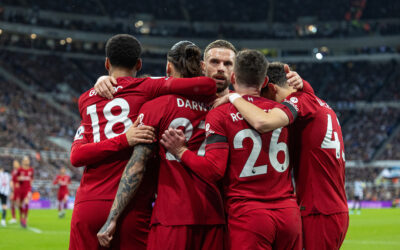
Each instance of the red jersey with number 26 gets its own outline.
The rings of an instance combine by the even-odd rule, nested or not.
[[[220,193],[216,185],[206,182],[189,169],[184,167],[173,155],[165,151],[164,147],[160,146],[159,153],[161,159],[157,193],[157,197],[153,211],[152,224],[159,223],[166,226],[181,225],[185,225],[224,224],[223,205]],[[200,155],[204,155],[205,139],[204,121],[208,110],[204,103],[198,102],[175,95],[171,95],[158,98],[146,103],[140,110],[141,124],[152,126],[156,129],[156,136],[159,141],[162,135],[169,127],[182,129],[186,134],[188,148]]]
[[[290,150],[294,165],[296,186],[296,193],[302,216],[321,213],[327,215],[335,213],[348,211],[347,202],[344,185],[345,183],[345,168],[344,147],[341,128],[335,112],[331,109],[327,103],[316,96],[310,91],[303,91],[293,93],[286,98],[282,103],[291,108],[298,117],[291,126],[294,138],[293,150]]]
[[[228,165],[225,173],[224,182],[224,196],[226,200],[226,209],[229,216],[238,216],[250,210],[263,208],[270,209],[293,207],[298,207],[296,203],[291,177],[290,165],[288,148],[289,136],[287,127],[281,128],[264,134],[260,134],[247,123],[233,105],[228,103],[210,111],[206,120],[206,131],[208,138],[212,135],[217,135],[227,138],[229,149]],[[247,96],[242,97],[262,109],[269,110],[275,107],[280,108],[290,117],[293,117],[289,109],[283,105],[266,99],[261,97]],[[209,150],[212,150],[212,144],[207,146],[207,155]]]

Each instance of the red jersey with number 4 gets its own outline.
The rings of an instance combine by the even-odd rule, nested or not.
[[[57,175],[56,179],[53,182],[54,185],[59,185],[59,192],[63,192],[68,193],[68,186],[71,182],[71,180],[69,176],[67,175]]]
[[[34,175],[34,171],[32,167],[25,168],[21,167],[18,170],[17,175],[17,179],[19,184],[19,188],[20,190],[24,190],[31,191],[31,183],[33,180]]]
[[[238,216],[250,210],[262,208],[270,209],[292,207],[298,207],[296,203],[291,177],[290,165],[288,147],[289,136],[287,128],[280,128],[264,134],[260,134],[247,123],[233,105],[228,103],[210,111],[206,120],[206,125],[207,137],[216,134],[226,138],[229,146],[229,152],[228,165],[225,173],[224,182],[224,196],[226,200],[226,209],[229,216]],[[265,110],[269,110],[275,107],[281,108],[284,112],[293,117],[289,109],[283,105],[260,97],[246,96],[242,97],[257,106]]]
[[[206,182],[188,168],[186,168],[160,145],[159,154],[161,159],[156,202],[154,207],[152,219],[152,224],[173,225],[190,225],[221,224],[225,223],[223,212],[223,207],[222,198],[216,185]],[[187,145],[190,150],[197,152],[201,155],[204,155],[205,141],[204,121],[208,110],[205,104],[174,95],[160,97],[147,103],[141,108],[140,113],[141,124],[152,126],[156,129],[156,136],[159,141],[164,131],[170,127],[175,128],[181,128],[185,133],[187,140]]]
[[[309,91],[292,93],[282,102],[289,107],[297,114],[297,118],[291,126],[294,138],[293,150],[291,150],[291,154],[295,168],[296,193],[301,212],[303,216],[322,213],[327,215],[335,213],[348,211],[347,202],[344,185],[345,183],[345,162],[344,147],[341,128],[335,112],[331,109],[327,103],[319,98]]]
[[[161,95],[169,94],[173,92],[183,92],[193,95],[197,93],[213,95],[216,90],[215,83],[212,79],[205,77],[199,77],[188,79],[164,78],[145,78],[119,77],[117,81],[116,92],[112,100],[105,99],[97,95],[93,88],[82,94],[79,100],[79,109],[82,120],[71,149],[71,161],[74,166],[86,165],[76,197],[76,203],[89,200],[113,200],[117,191],[120,179],[125,166],[132,154],[132,150],[127,141],[125,133],[136,119],[140,108],[144,103]],[[151,209],[151,201],[155,191],[155,172],[147,171],[136,196],[135,206],[142,206],[147,209]]]

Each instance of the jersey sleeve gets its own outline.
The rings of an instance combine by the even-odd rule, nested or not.
[[[196,100],[200,100],[204,101],[204,97],[215,96],[216,92],[216,84],[214,80],[208,77],[181,78],[171,78],[161,78],[157,79],[149,78],[147,84],[145,81],[146,92],[149,93],[151,99],[164,95],[172,94],[181,95]]]
[[[91,165],[103,160],[114,153],[129,147],[129,145],[125,134],[122,134],[113,138],[98,142],[94,143],[89,142],[87,138],[84,135],[84,126],[79,126],[78,130],[71,148],[70,160],[72,165],[76,167],[83,166]]]
[[[311,116],[317,111],[315,105],[311,105],[311,94],[303,92],[295,92],[290,95],[283,100],[282,104],[286,106],[296,116],[300,118],[306,118]]]
[[[189,150],[185,151],[181,158],[182,164],[187,167],[207,181],[214,183],[219,180],[224,176],[228,160],[229,152],[229,147],[227,139],[221,123],[223,120],[221,114],[217,111],[213,110],[209,112],[206,118],[206,152],[204,157],[196,155],[195,153]]]
[[[289,124],[293,123],[296,118],[297,118],[297,114],[298,114],[295,108],[292,106],[285,103],[281,103],[283,104],[278,104],[273,108],[278,108],[282,110],[287,116],[289,119]]]

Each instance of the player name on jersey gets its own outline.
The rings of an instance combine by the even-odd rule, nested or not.
[[[186,102],[185,100],[180,98],[176,98],[177,103],[177,107],[182,108],[187,108],[198,111],[202,111],[207,112],[208,110],[207,105],[201,102],[199,102],[192,100],[186,99]]]

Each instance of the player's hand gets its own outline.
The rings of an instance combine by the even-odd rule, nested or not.
[[[100,230],[97,234],[97,237],[99,242],[102,247],[110,247],[110,244],[113,238],[113,236],[116,230],[116,221],[107,221]]]
[[[153,143],[155,139],[154,128],[150,126],[146,126],[146,125],[139,126],[140,118],[138,117],[134,124],[130,127],[126,133],[126,135],[128,142],[130,146],[134,146],[141,143]]]
[[[114,86],[112,85],[117,85],[117,82],[115,78],[111,76],[102,76],[98,78],[96,83],[94,87],[94,89],[99,96],[104,97],[108,99],[113,99],[113,95],[115,92]]]
[[[160,141],[163,146],[171,153],[176,157],[180,159],[184,152],[187,150],[186,145],[186,138],[182,130],[170,128],[164,132]]]
[[[214,102],[214,103],[212,107],[213,109],[218,107],[219,106],[224,104],[229,103],[229,96],[232,94],[230,94],[217,98]]]
[[[284,71],[285,69],[286,76],[289,86],[293,86],[294,89],[302,89],[303,87],[303,83],[302,79],[299,74],[295,71],[291,71],[288,65],[286,63],[284,66]]]

